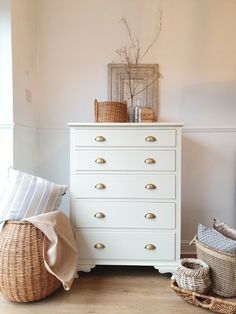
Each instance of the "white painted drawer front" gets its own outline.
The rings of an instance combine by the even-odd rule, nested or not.
[[[118,202],[98,201],[100,202],[84,201],[78,200],[73,204],[75,212],[75,227],[78,228],[142,228],[171,229],[175,229],[175,203],[161,203],[139,202]]]
[[[110,146],[133,146],[156,147],[167,146],[174,147],[176,144],[176,130],[168,129],[163,130],[151,129],[152,130],[144,129],[104,129],[100,129],[92,130],[77,130],[75,136],[75,145],[80,147],[89,146],[103,147]],[[152,137],[154,141],[147,141]]]
[[[106,231],[102,232],[90,231],[81,231],[76,233],[76,239],[78,246],[79,258],[81,259],[116,259],[123,260],[121,259],[138,260],[175,260],[175,232],[164,233],[148,232],[118,232]],[[148,244],[152,244],[156,249],[150,250],[144,249]],[[99,249],[94,247],[96,244],[100,244],[105,247]]]
[[[74,161],[74,169],[78,171],[89,170],[87,171],[98,170],[104,171],[107,170],[129,170],[152,171],[175,171],[176,166],[175,161],[175,151],[129,151],[125,150],[117,151],[109,151],[105,150],[101,151],[93,151],[81,150],[75,152]]]
[[[96,265],[140,265],[153,266],[161,272],[175,272],[180,256],[181,187],[181,123],[72,123],[70,133],[70,173],[71,219],[74,229],[79,256],[78,271],[88,271]]]
[[[118,174],[114,176],[112,175],[103,175],[95,174],[97,175],[87,174],[80,174],[72,176],[73,195],[74,197],[87,198],[120,198],[118,197],[127,198],[157,198],[162,199],[166,198],[173,199],[175,198],[175,175],[122,175]],[[148,189],[150,183],[155,189]],[[97,187],[104,187],[100,189]]]

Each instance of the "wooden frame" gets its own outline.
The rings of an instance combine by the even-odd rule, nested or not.
[[[159,64],[141,64],[134,67],[133,66],[131,76],[136,82],[138,84],[137,91],[144,89],[141,93],[134,97],[134,101],[139,98],[141,106],[146,107],[151,107],[157,113],[158,97],[158,86],[159,68]],[[129,106],[129,95],[127,81],[128,80],[127,67],[125,64],[118,64],[112,63],[108,65],[108,96],[109,100],[114,101],[121,101],[119,102],[127,101]],[[145,86],[149,86],[146,89]]]

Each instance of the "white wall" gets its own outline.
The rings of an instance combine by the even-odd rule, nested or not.
[[[164,0],[160,1],[152,0],[38,0],[38,9],[37,94],[37,123],[39,139],[39,159],[37,165],[37,173],[57,182],[69,183],[69,133],[66,126],[67,122],[78,121],[82,122],[93,121],[93,99],[107,100],[107,64],[113,61],[118,61],[115,54],[116,49],[127,43],[128,39],[123,26],[118,22],[122,16],[126,17],[132,29],[140,40],[141,47],[146,47],[151,40],[158,22],[157,17],[158,8],[162,6],[164,26],[158,42],[143,62],[159,63],[161,72],[164,77],[159,83],[160,92],[159,121],[181,121],[185,123],[183,138],[183,191],[182,240],[185,245],[195,234],[198,221],[209,225],[215,215],[236,227],[235,211],[236,151],[236,0]],[[64,210],[68,210],[69,206],[67,199]]]
[[[151,40],[155,30],[159,5],[163,8],[163,30],[156,45],[147,56],[144,62],[159,63],[164,79],[160,80],[160,97],[159,120],[184,120],[186,126],[235,124],[236,72],[236,41],[235,37],[236,21],[236,5],[235,0],[165,0],[161,1],[151,0],[120,0],[114,1],[102,0],[98,1],[90,0],[50,0],[41,0],[39,10],[40,17],[39,36],[39,83],[40,89],[39,104],[41,113],[39,119],[40,127],[63,127],[66,121],[73,120],[88,121],[93,119],[92,110],[93,97],[100,99],[107,99],[107,63],[117,60],[115,50],[125,44],[128,39],[123,25],[117,22],[125,15],[132,29],[140,40],[141,47],[146,47]]]
[[[21,170],[33,173],[35,172],[37,151],[36,122],[35,112],[36,102],[36,90],[35,86],[36,82],[36,60],[37,38],[37,31],[36,0],[12,0],[12,35],[13,57],[13,96],[14,108],[13,113],[15,126],[14,131],[14,167]]]
[[[12,60],[11,27],[11,11],[10,0],[1,0],[0,3],[0,147],[1,151],[0,158],[0,183],[5,177],[7,168],[13,163],[13,120],[12,116],[13,112],[12,73]]]
[[[182,237],[185,251],[192,251],[188,244],[190,239],[193,238],[198,222],[208,225],[212,224],[213,217],[217,217],[226,222],[236,229],[236,135],[236,127],[232,128],[228,127],[212,128],[199,128],[185,129],[183,134],[182,183]]]
[[[1,0],[0,5],[0,52],[1,56],[0,61],[0,82],[1,80],[0,89],[0,124],[7,124],[12,123],[12,113],[13,109],[12,94],[12,49],[11,38],[12,40],[11,33],[11,13],[10,0]]]

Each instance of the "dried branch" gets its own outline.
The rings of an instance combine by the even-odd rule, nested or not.
[[[156,78],[155,78],[148,84],[146,86],[136,93],[134,93],[133,97],[139,94],[149,87],[150,86],[159,78],[160,78],[160,74],[159,73],[155,74],[157,75]]]
[[[118,49],[116,51],[121,60],[123,65],[124,63],[127,76],[126,82],[132,105],[135,96],[139,94],[146,89],[156,81],[161,76],[159,72],[157,73],[155,78],[138,92],[136,92],[139,82],[134,79],[134,71],[138,69],[138,66],[156,42],[161,32],[163,23],[162,22],[162,10],[160,10],[160,20],[155,37],[154,38],[142,55],[140,55],[140,50],[141,52],[139,41],[132,33],[131,29],[125,17],[121,18],[120,22],[122,22],[127,30],[130,42],[130,46],[125,46]]]
[[[162,18],[162,11],[160,8],[159,13],[160,17],[159,19],[159,23],[156,34],[153,40],[147,48],[143,54],[140,59],[140,61],[144,58],[151,48],[153,47],[157,40],[162,30],[163,25]]]
[[[138,64],[139,60],[139,56],[140,48],[138,39],[133,36],[129,25],[125,17],[122,17],[120,21],[121,22],[123,23],[128,33],[129,38],[131,43],[130,52],[132,52],[133,55],[130,54],[130,61],[133,63]]]

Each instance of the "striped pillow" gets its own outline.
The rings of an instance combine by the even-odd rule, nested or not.
[[[45,179],[21,172],[10,168],[8,181],[6,185],[4,193],[0,201],[0,223],[7,220],[21,220],[26,217],[30,217],[55,210],[57,210],[60,204],[62,195],[64,195],[67,189],[66,185],[59,185],[51,182]]]

